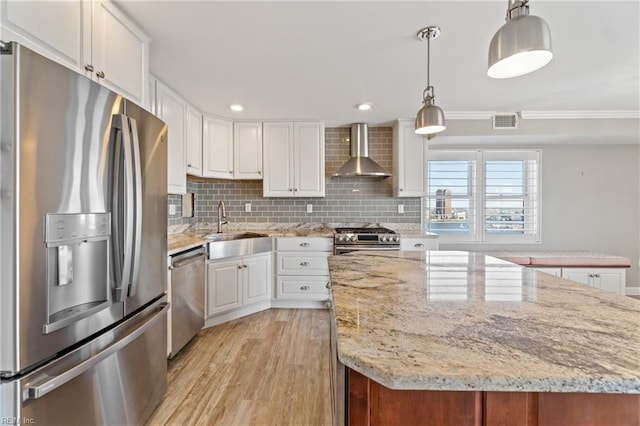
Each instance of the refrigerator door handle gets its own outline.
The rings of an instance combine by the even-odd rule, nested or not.
[[[133,206],[134,226],[133,241],[132,268],[129,292],[129,296],[135,296],[138,284],[141,247],[142,233],[142,180],[139,139],[136,121],[132,118],[128,118],[130,126],[130,139],[132,151],[133,171],[133,196],[134,202]]]
[[[113,125],[120,135],[120,143],[116,142],[115,158],[117,159],[114,173],[113,224],[113,233],[118,235],[114,240],[114,258],[116,273],[116,300],[122,301],[126,298],[131,277],[134,237],[134,219],[133,168],[131,135],[128,117],[119,114],[113,116]],[[123,223],[120,223],[120,204],[124,201]],[[124,166],[121,174],[119,163],[122,152],[124,157],[123,161]],[[123,190],[124,194],[120,194],[120,184],[124,184]],[[119,180],[124,176],[123,183]],[[122,241],[120,239],[122,229]]]
[[[159,310],[141,323],[134,331],[107,347],[103,350],[90,358],[80,363],[60,374],[52,377],[47,375],[45,380],[34,383],[29,383],[24,386],[22,398],[24,402],[29,399],[37,399],[56,389],[80,375],[96,365],[108,357],[119,351],[135,340],[144,333],[159,320],[163,317],[169,306],[166,302],[159,306]]]

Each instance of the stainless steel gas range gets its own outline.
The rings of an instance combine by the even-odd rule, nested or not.
[[[391,229],[380,227],[355,227],[353,228],[336,228],[334,231],[334,254],[338,255],[348,253],[354,251],[369,251],[400,250],[400,235]]]

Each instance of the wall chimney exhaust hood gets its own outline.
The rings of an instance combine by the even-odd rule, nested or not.
[[[392,176],[379,165],[369,157],[368,150],[368,125],[364,123],[351,124],[351,157],[332,177],[350,177],[354,176],[371,177],[382,177],[384,178]]]

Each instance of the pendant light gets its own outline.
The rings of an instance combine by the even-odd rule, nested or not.
[[[427,86],[423,93],[423,102],[424,106],[418,111],[415,122],[415,133],[425,135],[432,135],[446,129],[445,122],[445,118],[442,109],[435,105],[434,100],[434,88],[430,84],[429,71],[430,73],[430,40],[435,39],[440,35],[441,29],[436,26],[430,26],[422,29],[417,33],[418,39],[422,41],[427,40]]]
[[[508,7],[506,15],[506,23],[496,32],[491,41],[488,56],[488,66],[487,75],[492,78],[509,78],[527,74],[540,68],[550,62],[553,56],[551,49],[551,36],[549,27],[545,21],[540,17],[529,15],[529,9],[528,0],[508,0]]]

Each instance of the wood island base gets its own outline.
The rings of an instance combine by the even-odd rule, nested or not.
[[[454,391],[392,390],[346,367],[348,389],[347,394],[347,404],[348,422],[349,426],[372,425],[377,426],[400,425],[459,426],[463,425],[484,426],[502,425],[517,426],[640,426],[640,394],[603,394],[581,393]]]

